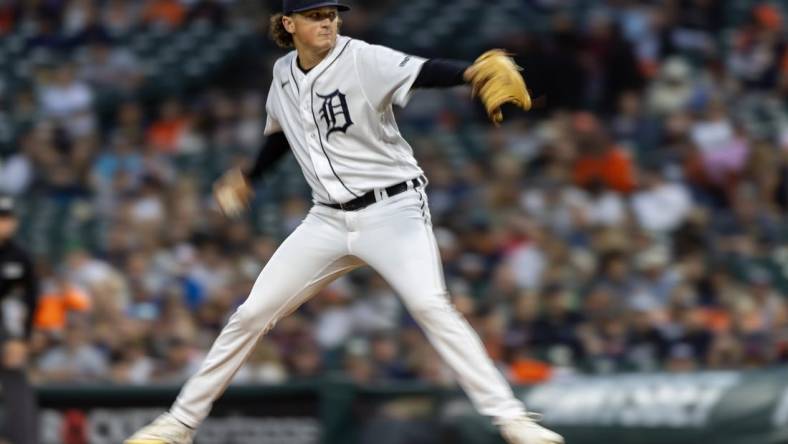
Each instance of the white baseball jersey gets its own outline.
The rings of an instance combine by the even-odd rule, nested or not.
[[[411,96],[411,88],[419,73],[425,59],[404,54],[389,48],[338,35],[336,45],[323,60],[306,74],[298,67],[296,51],[292,51],[275,62],[272,82],[266,104],[267,118],[265,135],[283,131],[313,193],[313,201],[325,203],[344,203],[375,189],[387,187],[419,176],[422,172],[413,155],[412,148],[401,135],[395,121],[392,105],[405,106]]]

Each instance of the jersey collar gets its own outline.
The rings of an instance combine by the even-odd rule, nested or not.
[[[310,79],[321,73],[341,54],[343,49],[349,42],[351,38],[341,35],[337,35],[336,43],[327,56],[307,73],[305,73],[297,66],[297,52],[294,51],[291,63],[291,69],[294,74],[300,78],[305,78]]]

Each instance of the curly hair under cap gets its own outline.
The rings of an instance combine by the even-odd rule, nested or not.
[[[282,19],[285,15],[282,13],[277,13],[271,16],[269,24],[269,34],[271,38],[278,47],[285,49],[291,48],[294,46],[293,37],[285,28]]]
[[[293,35],[286,30],[282,22],[282,18],[286,15],[282,13],[277,13],[271,16],[269,24],[269,35],[270,37],[278,47],[285,49],[290,49],[294,47]],[[338,30],[342,24],[342,19],[337,16],[338,24]]]

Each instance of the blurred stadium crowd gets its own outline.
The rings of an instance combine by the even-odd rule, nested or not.
[[[412,7],[395,1],[360,5],[345,18],[344,32],[422,55],[473,59],[481,48],[503,46],[516,53],[539,107],[529,115],[506,109],[503,128],[493,128],[465,89],[418,92],[398,120],[431,182],[427,190],[448,285],[455,305],[478,331],[493,358],[513,383],[528,383],[575,373],[760,367],[788,360],[788,225],[785,220],[788,203],[788,51],[783,4],[702,0],[643,1],[515,0],[442,2],[425,0]],[[270,66],[279,54],[265,38],[268,5],[239,0],[0,0],[0,165],[0,192],[16,195],[23,210],[22,240],[36,255],[43,288],[32,341],[33,372],[38,383],[181,383],[191,374],[230,313],[244,299],[258,273],[284,236],[298,224],[311,203],[306,185],[291,158],[260,185],[251,213],[241,221],[224,220],[210,199],[210,182],[229,166],[250,163],[261,143]],[[336,281],[265,337],[236,381],[270,383],[336,374],[361,382],[416,380],[450,384],[451,377],[385,282],[369,269]]]

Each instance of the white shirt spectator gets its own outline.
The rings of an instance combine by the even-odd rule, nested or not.
[[[547,259],[541,250],[534,243],[525,243],[513,250],[506,260],[507,265],[511,268],[516,283],[519,288],[530,289],[537,289],[541,284],[542,276],[547,264]]]
[[[155,366],[153,359],[145,356],[141,356],[128,366],[125,383],[136,385],[145,385],[150,383],[152,373],[153,373]]]
[[[733,142],[734,134],[733,128],[729,120],[725,119],[719,120],[701,121],[693,125],[691,131],[691,137],[693,141],[704,153],[713,151],[718,148],[726,146]]]
[[[0,193],[15,195],[19,195],[23,193],[31,183],[33,175],[33,167],[29,158],[21,153],[10,156],[6,161],[0,160]]]
[[[588,196],[587,213],[588,222],[592,225],[603,226],[619,226],[623,224],[626,218],[626,205],[624,200],[620,194],[610,191],[606,191],[597,196]]]
[[[324,310],[316,319],[315,332],[316,339],[322,348],[332,349],[341,345],[349,338],[353,330],[353,316],[348,306],[333,306]]]
[[[642,191],[636,192],[631,199],[632,208],[640,226],[648,231],[659,232],[667,232],[675,230],[686,220],[692,210],[692,202],[688,190],[680,183],[663,183]]]
[[[226,287],[230,284],[233,273],[232,269],[228,265],[224,264],[217,267],[202,262],[198,262],[188,271],[188,276],[196,282],[205,292],[209,296]]]
[[[569,233],[576,225],[577,217],[586,218],[589,203],[587,198],[581,190],[573,187],[562,186],[559,190],[551,186],[547,188],[539,188],[526,191],[522,196],[520,200],[521,205],[527,212],[544,226],[549,227],[554,231],[560,233]]]
[[[353,332],[353,317],[351,312],[349,303],[352,296],[352,289],[347,279],[341,278],[333,282],[324,290],[321,296],[332,301],[318,314],[315,325],[315,337],[318,343],[324,348],[331,349],[339,346],[347,340]]]
[[[77,81],[66,84],[55,84],[44,86],[41,91],[40,99],[43,110],[46,115],[59,118],[66,118],[71,114],[88,111],[92,104],[93,98],[93,94],[87,84]]]
[[[76,284],[88,289],[92,289],[103,284],[119,275],[110,265],[89,255],[87,252],[79,250],[71,253],[67,259],[68,267],[67,271],[70,279]]]
[[[402,306],[396,294],[389,289],[381,289],[367,294],[367,296],[356,301],[351,308],[355,330],[361,332],[389,331],[397,328],[402,314]]]
[[[164,220],[166,212],[163,203],[159,197],[154,195],[143,197],[135,201],[132,206],[131,211],[132,218],[135,223],[148,224],[156,224],[161,222]]]
[[[54,81],[43,85],[40,89],[39,101],[44,116],[54,118],[60,121],[73,137],[90,134],[95,130],[96,123],[92,107],[94,98],[93,93],[87,84],[75,78],[73,70],[70,66],[63,66],[56,72]]]

